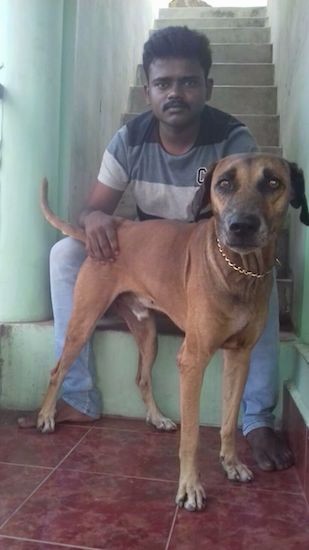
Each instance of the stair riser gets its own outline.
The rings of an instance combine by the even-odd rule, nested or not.
[[[264,7],[242,8],[232,7],[234,8],[171,8],[173,9],[164,8],[159,10],[159,18],[176,19],[180,18],[185,20],[199,18],[216,18],[221,17],[225,18],[229,17],[233,18],[248,17],[267,17],[267,9]]]
[[[173,18],[167,19],[159,19],[155,20],[154,25],[155,29],[161,28],[169,26],[181,26],[185,24],[190,28],[194,28],[198,29],[203,28],[240,28],[257,27],[259,28],[268,26],[268,18],[263,17],[257,18],[226,18],[220,17],[222,18],[210,18],[178,19]]]
[[[259,44],[269,43],[270,39],[270,28],[261,28],[237,29],[229,28],[225,29],[221,28],[213,29],[198,28],[200,33],[206,34],[211,44],[213,43],[222,44],[240,44],[244,43],[246,44],[250,43]],[[155,31],[151,31],[151,35],[152,33]]]
[[[251,86],[255,85],[259,86],[268,85],[273,85],[274,81],[274,68],[272,64],[260,64],[262,65],[254,64],[237,64],[233,65],[225,64],[227,65],[214,64],[211,69],[210,76],[213,78],[216,85],[247,85]]]
[[[274,81],[274,68],[272,64],[213,64],[210,75],[213,78],[216,85],[272,85]],[[144,85],[145,79],[142,66],[140,64],[137,70],[136,85]]]
[[[0,408],[27,409],[32,410],[39,407],[47,388],[51,367],[54,363],[53,340],[53,328],[51,324],[28,323],[20,324],[4,325],[4,331],[10,333],[9,339],[1,338],[1,349],[3,360],[1,371],[2,392],[0,394]],[[138,359],[136,344],[130,334],[114,331],[96,331],[93,341],[97,376],[97,387],[103,394],[103,414],[114,414],[144,418],[145,409],[135,382]],[[183,338],[174,336],[159,336],[158,355],[153,371],[153,386],[155,397],[161,410],[176,421],[179,417],[179,375],[175,360]],[[218,352],[212,359],[206,373],[202,392],[200,418],[201,422],[219,426],[221,415],[220,390],[221,386],[222,356]],[[290,345],[281,341],[280,350],[280,381],[288,379],[291,360]],[[24,353],[27,348],[32,353]]]
[[[276,146],[279,141],[279,116],[262,116],[264,115],[256,116],[236,115],[238,119],[245,123],[248,127],[252,133],[258,144],[262,146]]]
[[[276,87],[259,87],[215,86],[213,92],[210,105],[230,113],[255,114],[276,114]],[[145,98],[143,87],[136,86],[130,89],[128,108],[128,112],[141,112],[148,109]]]
[[[215,63],[272,63],[272,44],[266,44],[212,44],[211,48],[213,61]]]
[[[270,154],[276,155],[277,156],[282,157],[282,148],[278,146],[260,146],[260,151],[263,152]]]

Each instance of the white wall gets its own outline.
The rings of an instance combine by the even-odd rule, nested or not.
[[[79,209],[91,183],[96,179],[103,151],[120,124],[121,115],[126,109],[129,88],[134,82],[137,64],[141,62],[143,42],[148,38],[148,34],[158,10],[157,0],[86,0],[78,0],[77,5],[75,49],[75,68],[72,104],[67,107],[72,109],[72,144],[70,186],[67,195],[71,197],[70,217]]]
[[[268,6],[271,24],[276,83],[278,87],[278,108],[280,116],[280,131],[283,154],[288,160],[297,162],[304,172],[307,183],[307,195],[308,197],[309,167],[309,34],[309,2],[305,0],[269,0]],[[295,283],[294,304],[294,321],[304,340],[309,341],[308,305],[309,301],[309,238],[308,234],[309,230],[299,223],[299,212],[291,211],[291,229],[290,262]]]

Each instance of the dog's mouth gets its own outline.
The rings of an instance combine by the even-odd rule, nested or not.
[[[243,234],[239,235],[235,235],[234,233],[226,232],[222,231],[219,236],[221,242],[227,247],[235,252],[243,254],[247,254],[265,246],[267,243],[268,238],[266,233],[261,231],[258,232],[253,235],[247,235]]]
[[[220,231],[218,235],[220,240],[225,246],[231,250],[240,254],[248,254],[256,251],[266,246],[269,240],[269,232],[261,230],[253,235],[237,235],[229,233],[231,232]]]
[[[244,255],[249,254],[256,251],[262,247],[262,245],[257,243],[256,244],[252,244],[236,243],[225,241],[225,243],[223,239],[223,244],[232,251],[239,254]]]

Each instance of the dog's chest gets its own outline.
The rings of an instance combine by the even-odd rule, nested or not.
[[[260,324],[261,320],[260,315],[261,310],[256,305],[250,304],[251,305],[241,303],[235,304],[226,311],[226,333],[227,337],[222,348],[236,348],[245,346],[253,330],[254,333],[256,329]]]

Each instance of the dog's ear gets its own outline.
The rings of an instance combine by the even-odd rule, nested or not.
[[[290,202],[291,206],[296,209],[301,208],[300,221],[309,227],[309,217],[308,206],[306,197],[305,192],[305,184],[303,172],[297,165],[296,163],[289,162],[290,175],[292,187],[292,194]]]
[[[194,197],[192,205],[193,212],[195,221],[206,218],[209,218],[213,215],[211,210],[210,197],[210,192],[212,176],[217,163],[213,163],[207,170],[203,172],[203,176],[199,175],[199,183],[200,185]]]

